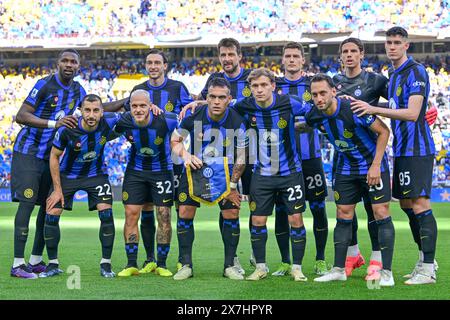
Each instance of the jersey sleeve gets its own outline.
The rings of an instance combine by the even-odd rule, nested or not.
[[[119,135],[126,131],[126,126],[127,120],[130,116],[130,112],[126,112],[121,114],[119,119],[113,128],[113,131]]]
[[[183,83],[180,88],[180,100],[182,107],[183,107],[190,103],[194,101],[190,95],[188,90],[186,86]]]
[[[39,79],[36,83],[25,100],[24,102],[30,105],[35,108],[39,103],[45,96],[46,86],[45,86],[47,82],[43,79]]]
[[[378,74],[376,78],[376,86],[377,94],[387,100],[389,99],[388,96],[388,90],[389,80],[384,76],[380,74]]]
[[[247,134],[247,125],[244,119],[238,130],[236,137],[236,141],[235,145],[237,149],[244,148],[246,148],[249,144],[249,138]]]
[[[173,132],[177,127],[178,123],[178,118],[176,114],[171,112],[166,112],[165,115],[165,119],[169,132]]]
[[[305,115],[305,121],[307,125],[313,128],[320,128],[320,126],[322,123],[322,119],[312,107]]]
[[[298,97],[289,95],[289,97],[292,108],[292,114],[295,116],[304,116],[307,112],[311,110],[311,104]]]
[[[363,127],[370,127],[375,121],[377,117],[374,115],[364,115],[360,117],[359,117],[355,114],[353,114],[353,118],[356,125]]]
[[[193,115],[186,115],[181,122],[175,132],[180,135],[180,136],[185,137],[193,130],[194,130],[194,119]]]
[[[59,128],[56,133],[53,142],[53,146],[58,149],[62,151],[65,150],[66,147],[68,143],[67,133],[68,129],[64,126],[63,126]]]
[[[429,84],[428,74],[423,66],[420,65],[415,68],[412,68],[409,75],[407,79],[407,85],[410,89],[410,96],[415,95],[420,95],[426,97],[427,93],[427,88]]]

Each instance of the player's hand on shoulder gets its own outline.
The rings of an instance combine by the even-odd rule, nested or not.
[[[159,108],[157,105],[153,104],[150,105],[150,110],[153,114],[153,115],[157,116],[165,112],[164,111],[164,110]]]
[[[351,108],[353,112],[354,113],[359,117],[367,114],[370,115],[374,114],[375,112],[374,107],[373,107],[369,104],[368,103],[361,100],[356,100],[352,102],[351,103]]]
[[[78,123],[78,121],[76,117],[72,115],[68,115],[58,120],[55,125],[55,128],[58,128],[62,126],[65,126],[72,129],[77,127]]]
[[[194,113],[196,109],[199,105],[197,101],[194,101],[184,106],[180,112],[178,116],[180,121],[187,116],[186,115],[186,114],[190,109],[192,114]]]
[[[353,101],[357,101],[358,100],[353,97],[349,95],[340,95],[339,97],[340,99],[344,99]]]

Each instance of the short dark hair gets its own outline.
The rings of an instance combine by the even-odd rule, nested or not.
[[[362,52],[364,51],[364,47],[363,43],[360,39],[352,37],[351,37],[342,41],[339,47],[339,54],[343,53],[342,52],[342,47],[347,43],[352,43],[356,45],[359,49],[361,53]]]
[[[163,63],[168,63],[168,58],[166,54],[165,55],[164,51],[157,49],[152,49],[148,51],[145,57],[145,60],[148,56],[148,55],[152,54],[156,54],[160,55],[163,59]]]
[[[82,99],[81,103],[81,107],[83,106],[86,101],[91,102],[99,101],[100,103],[100,105],[103,109],[103,105],[101,97],[95,94],[88,94]]]
[[[334,88],[335,86],[331,77],[323,73],[319,73],[319,74],[314,75],[310,81],[311,85],[313,82],[317,82],[326,81],[331,88]]]
[[[285,44],[282,50],[282,54],[284,55],[285,50],[288,49],[296,49],[300,50],[302,57],[304,57],[304,49],[301,43],[297,42],[289,42]]]
[[[387,37],[391,36],[395,36],[398,35],[402,37],[407,39],[408,37],[408,32],[403,28],[399,26],[396,26],[391,28],[386,31],[386,35]]]
[[[229,82],[229,81],[224,78],[220,77],[215,77],[209,82],[208,86],[208,90],[212,87],[218,87],[225,88],[225,86],[228,90],[230,94],[231,92],[231,86]]]
[[[63,54],[69,52],[67,53],[72,53],[76,55],[79,61],[80,61],[80,55],[78,51],[74,49],[68,48],[63,50],[58,53],[58,60],[60,60],[62,58]]]
[[[241,48],[240,44],[236,39],[232,38],[222,38],[218,44],[217,48],[220,53],[220,48],[223,47],[230,48],[234,46],[236,49],[238,55],[242,54],[241,53]]]
[[[271,83],[275,83],[275,76],[273,72],[267,68],[261,67],[262,68],[254,69],[250,72],[250,73],[247,78],[247,81],[251,84],[252,81],[261,77],[261,76],[265,76],[269,78]]]

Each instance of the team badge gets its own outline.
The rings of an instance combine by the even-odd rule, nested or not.
[[[312,97],[310,93],[307,91],[304,92],[302,97],[304,101],[310,101]]]
[[[157,136],[154,142],[156,146],[157,145],[160,145],[163,141],[163,139],[161,137]]]
[[[340,198],[340,194],[336,191],[335,190],[334,195],[335,201],[338,201]]]
[[[75,144],[74,149],[74,151],[80,151],[81,149],[81,142],[79,141],[78,140]]]
[[[246,86],[242,91],[242,95],[245,97],[249,97],[251,94],[251,90]]]
[[[99,144],[103,146],[104,144],[105,146],[106,141],[106,137],[104,136],[102,136],[100,141]]]
[[[164,108],[165,108],[166,111],[171,112],[174,110],[174,106],[170,101],[168,102],[167,103]]]
[[[362,92],[359,88],[354,91],[354,95],[358,97],[361,96]]]
[[[73,109],[75,105],[75,101],[73,99],[69,105],[69,109]]]
[[[30,188],[29,188],[25,190],[24,193],[25,198],[29,199],[33,197],[34,193],[32,189]]]
[[[212,177],[214,174],[214,170],[210,167],[206,167],[203,171],[202,173],[204,177],[208,179]]]
[[[344,129],[343,137],[344,135],[344,137],[349,139],[353,137],[353,133],[349,131],[346,129]]]
[[[187,199],[187,194],[183,192],[181,193],[180,193],[178,198],[180,202],[185,202]]]
[[[402,88],[399,86],[398,88],[397,86],[396,95],[399,96],[400,96],[402,92]]]
[[[251,211],[255,211],[256,209],[256,204],[253,200],[251,203],[250,201],[249,207]]]
[[[287,121],[282,118],[280,118],[280,119],[277,123],[278,128],[282,129],[286,128],[287,124]]]
[[[129,197],[129,194],[125,191],[122,192],[122,197],[123,201],[127,201]]]

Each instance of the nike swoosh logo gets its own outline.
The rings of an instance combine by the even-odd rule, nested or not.
[[[403,191],[403,195],[405,195],[412,191],[413,190],[406,190],[408,191]]]
[[[317,228],[316,229],[317,232],[324,231],[326,231],[328,229],[326,228],[323,229]]]
[[[289,233],[287,232],[283,232],[281,233],[275,233],[276,236],[280,236],[281,235]]]
[[[103,233],[103,236],[107,237],[110,236],[115,235],[113,233],[109,234]]]
[[[28,233],[26,232],[22,232],[22,236],[28,236]]]
[[[50,104],[51,107],[56,107],[58,105],[56,104]]]
[[[187,231],[178,231],[177,234],[183,234],[189,232]]]
[[[378,197],[374,197],[375,202],[376,201],[384,197],[384,195]]]
[[[240,234],[232,233],[232,236],[240,236]]]
[[[429,237],[428,236],[421,236],[420,239],[424,239]]]
[[[112,199],[110,198],[112,197],[106,198],[103,197],[102,200],[105,201]]]
[[[334,245],[341,243],[339,242],[334,242]]]
[[[250,124],[252,127],[256,127],[257,125],[252,123]]]
[[[305,241],[303,239],[301,240],[293,240],[294,243],[297,243]]]
[[[54,239],[53,237],[49,238],[45,238],[44,236],[44,240],[46,241]]]
[[[252,242],[259,241],[261,239],[251,239]]]
[[[315,195],[318,196],[325,192],[325,190],[321,190],[323,191],[317,192],[316,191]]]
[[[295,211],[297,209],[299,209],[303,207],[303,205],[302,205],[298,206],[294,206]]]
[[[388,247],[380,247],[380,250],[384,250],[389,248]]]
[[[165,199],[164,198],[163,203],[167,203],[171,201],[171,199]]]

